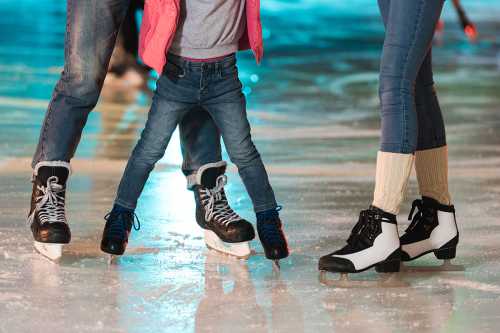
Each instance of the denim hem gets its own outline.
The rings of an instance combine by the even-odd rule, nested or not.
[[[121,200],[117,198],[116,200],[115,198],[114,204],[116,204],[123,207],[131,210],[135,210],[136,209],[136,205],[132,205]]]
[[[416,150],[416,147],[411,147],[407,145],[403,145],[394,143],[387,143],[385,144],[381,144],[380,147],[380,151],[389,153],[410,154],[414,154]]]
[[[263,212],[269,210],[278,208],[278,204],[276,202],[269,204],[265,204],[257,206],[254,207],[254,212],[257,213]]]
[[[439,148],[443,147],[447,145],[446,139],[442,138],[444,139],[437,139],[434,141],[430,143],[422,144],[418,144],[417,147],[416,151],[420,151],[432,149]]]

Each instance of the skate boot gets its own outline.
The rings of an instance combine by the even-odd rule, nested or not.
[[[132,226],[137,232],[140,228],[140,223],[134,212],[129,210],[112,208],[114,209],[105,216],[106,223],[104,229],[100,248],[102,251],[111,255],[110,262],[117,256],[121,255],[125,252]]]
[[[347,278],[347,273],[359,273],[374,267],[378,273],[389,273],[398,272],[400,267],[401,253],[396,219],[395,215],[387,213],[373,206],[367,210],[361,211],[358,222],[353,229],[350,236],[347,241],[347,245],[341,249],[325,256],[321,257],[319,261],[320,281],[326,284],[342,287],[361,286],[374,286],[385,283],[389,284],[396,281],[389,280],[392,275],[388,275],[380,281],[367,281],[353,280],[349,281]],[[340,280],[332,281],[327,280],[325,272],[341,273]],[[394,286],[400,286],[396,284]]]
[[[268,212],[257,213],[257,227],[259,238],[263,246],[266,258],[273,261],[275,265],[275,268],[280,269],[279,260],[289,256],[289,251],[286,238],[282,228],[282,223],[279,217],[279,214],[277,210],[272,210]]]
[[[406,270],[418,271],[441,270],[446,270],[450,271],[463,270],[463,266],[452,265],[450,261],[455,258],[457,245],[459,240],[459,234],[456,222],[454,205],[446,206],[431,198],[423,197],[422,200],[414,200],[409,218],[412,222],[400,239],[402,251],[402,260],[406,262],[411,261],[431,252],[439,259],[444,260],[443,266],[417,267],[410,267],[404,266]]]
[[[60,161],[46,161],[36,164],[33,175],[33,188],[31,200],[31,207],[27,222],[30,226],[34,239],[34,248],[41,254],[51,260],[56,261],[62,257],[62,245],[70,242],[71,236],[70,228],[67,223],[65,209],[65,201],[66,183],[70,173],[70,167],[69,163]]]
[[[245,220],[235,213],[229,205],[225,194],[224,187],[227,182],[227,178],[224,173],[227,165],[223,160],[221,162],[206,164],[199,169],[196,175],[196,184],[194,187],[194,192],[196,204],[196,218],[197,222],[205,231],[205,242],[208,248],[226,254],[234,256],[238,258],[245,259],[251,255],[251,251],[248,242],[255,237],[255,233],[252,224]]]

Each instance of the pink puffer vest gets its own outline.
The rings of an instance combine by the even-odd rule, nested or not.
[[[139,47],[139,55],[145,64],[153,68],[159,73],[161,73],[166,62],[166,56],[175,35],[179,18],[180,8],[180,0],[146,0],[140,34]],[[247,30],[239,42],[239,49],[242,50],[252,49],[257,62],[259,64],[263,56],[263,48],[262,29],[260,17],[260,0],[246,0],[246,10]]]

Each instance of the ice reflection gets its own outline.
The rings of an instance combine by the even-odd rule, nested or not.
[[[262,308],[258,305],[255,288],[251,279],[246,261],[237,260],[219,255],[212,252],[208,252],[206,257],[205,266],[205,291],[202,299],[198,305],[195,322],[195,330],[197,333],[216,332],[267,332],[267,326],[265,313]]]
[[[335,332],[364,332],[393,332],[397,331],[410,332],[439,332],[450,327],[455,304],[455,290],[446,285],[440,285],[438,290],[431,287],[420,288],[390,289],[338,289],[333,293],[323,298],[322,306],[332,317]]]

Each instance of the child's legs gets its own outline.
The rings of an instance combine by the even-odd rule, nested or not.
[[[432,57],[430,49],[421,67],[417,78],[416,89],[416,106],[419,125],[418,138],[418,142],[415,161],[415,167],[421,195],[432,198],[444,205],[449,205],[451,201],[450,195],[448,189],[448,151],[446,143],[445,127],[438,99],[434,87],[432,67]]]
[[[192,106],[188,104],[167,100],[162,98],[155,94],[145,127],[142,133],[139,141],[135,147],[130,157],[120,183],[115,203],[126,208],[135,209],[137,202],[150,173],[158,160],[162,159],[172,134],[182,117]]]
[[[196,107],[184,116],[179,125],[181,148],[183,156],[183,163],[182,168],[183,172],[188,178],[188,187],[195,183],[194,175],[201,166],[210,163],[222,161],[221,150],[220,134],[214,122],[208,113],[200,107]]]
[[[255,212],[260,212],[276,208],[277,206],[273,190],[269,182],[268,176],[259,154],[251,138],[250,126],[246,116],[246,103],[245,98],[240,89],[236,89],[216,98],[204,106],[211,115],[220,131],[231,160],[237,167],[249,195],[252,200]],[[216,103],[219,98],[221,99],[220,103]]]

